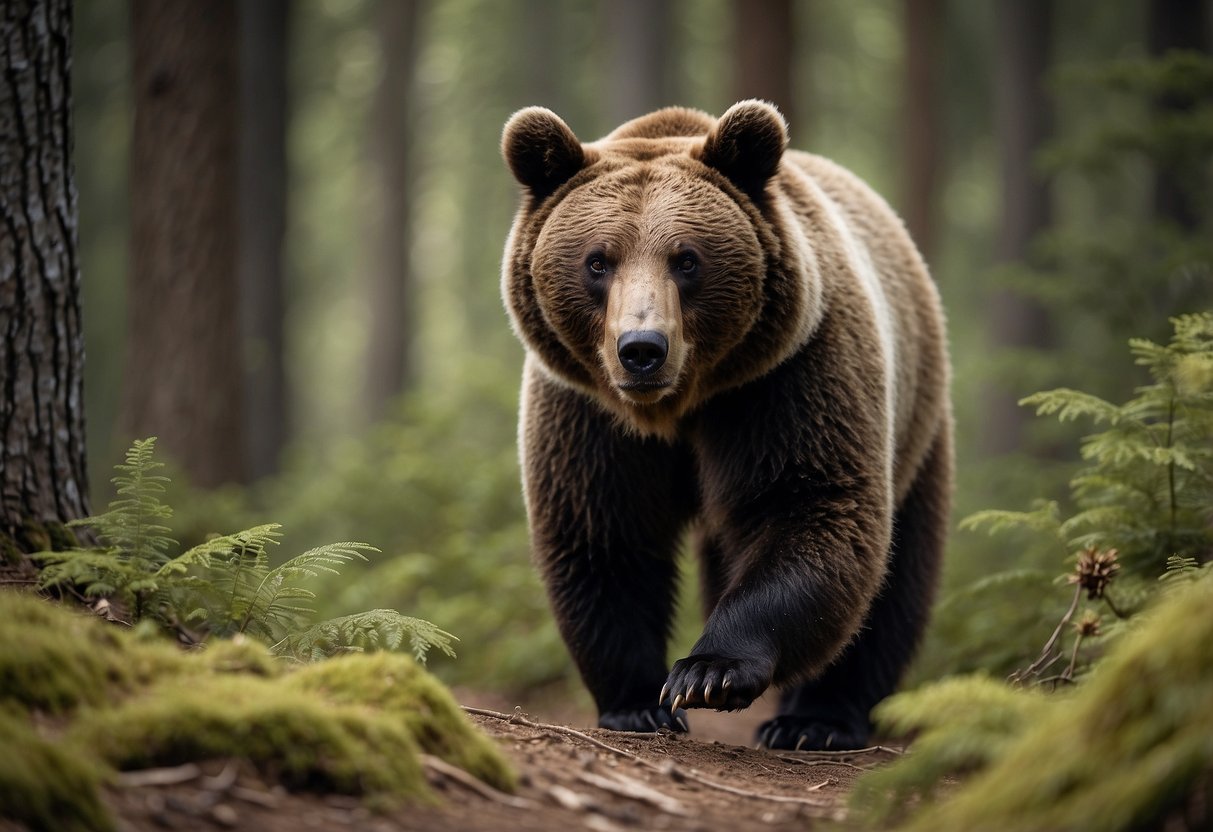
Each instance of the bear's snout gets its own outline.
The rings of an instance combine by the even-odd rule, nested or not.
[[[665,363],[669,350],[668,339],[663,333],[653,330],[633,330],[624,333],[618,338],[617,347],[619,360],[624,369],[634,376],[645,378],[657,372]]]

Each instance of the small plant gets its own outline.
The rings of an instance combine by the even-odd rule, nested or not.
[[[1140,338],[1129,342],[1138,364],[1147,367],[1154,381],[1121,406],[1070,388],[1030,395],[1021,403],[1036,406],[1038,414],[1056,414],[1061,421],[1086,417],[1107,429],[1084,438],[1081,453],[1087,464],[1070,483],[1076,511],[1066,519],[1055,502],[1041,503],[1029,512],[983,511],[964,519],[961,527],[997,533],[1014,528],[1052,537],[1063,552],[1076,552],[1074,570],[1065,580],[1075,588],[1072,602],[1035,662],[1011,676],[1015,683],[1035,679],[1064,655],[1056,646],[1063,630],[1079,610],[1083,599],[1104,605],[1118,619],[1130,618],[1160,587],[1152,578],[1163,575],[1164,583],[1177,581],[1213,556],[1213,313],[1202,313],[1173,318],[1175,335],[1165,347]],[[1083,641],[1106,633],[1107,628],[1089,626],[1079,630],[1067,669],[1040,682],[1072,682]],[[1080,622],[1096,612],[1089,609],[1080,614]],[[1115,596],[1108,589],[1113,580],[1119,584]]]
[[[314,592],[305,585],[323,574],[337,575],[341,566],[379,550],[365,543],[341,542],[317,547],[273,567],[267,550],[281,538],[280,525],[267,524],[211,539],[175,556],[170,553],[179,545],[169,535],[172,510],[160,500],[169,479],[158,472],[164,465],[154,459],[155,437],[134,441],[113,479],[118,494],[105,513],[71,523],[93,529],[104,545],[35,554],[34,559],[42,564],[39,579],[41,589],[76,587],[87,597],[100,599],[106,610],[135,624],[149,622],[171,631],[184,643],[197,644],[209,637],[251,636],[270,645],[275,653],[306,661],[345,652],[409,649],[423,663],[431,647],[454,657],[451,642],[456,638],[427,621],[380,609],[312,624]]]

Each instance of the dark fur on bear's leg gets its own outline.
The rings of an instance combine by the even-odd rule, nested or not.
[[[654,731],[663,725],[685,731],[686,718],[672,719],[669,709],[657,709],[658,694],[667,674],[666,649],[676,587],[675,551],[683,529],[694,511],[693,464],[684,448],[668,443],[624,434],[599,407],[573,391],[532,372],[529,376],[524,434],[528,501],[535,553],[565,641],[597,705],[602,727],[633,731]]]
[[[951,465],[950,438],[945,434],[937,438],[915,481],[896,516],[890,568],[883,591],[874,602],[865,626],[844,652],[820,677],[783,692],[779,715],[760,726],[757,736],[758,744],[768,748],[841,750],[865,747],[870,742],[870,710],[893,691],[910,660],[925,627],[942,554],[949,511],[949,485]]]

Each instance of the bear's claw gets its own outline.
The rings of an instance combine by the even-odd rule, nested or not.
[[[639,733],[655,733],[664,727],[679,733],[686,733],[689,729],[687,724],[685,711],[677,710],[672,712],[668,707],[654,707],[649,708],[625,709],[605,712],[599,716],[599,727],[620,731]]]
[[[766,689],[770,683],[769,674],[748,666],[744,661],[710,654],[695,654],[675,663],[661,692],[660,704],[674,708],[685,707],[705,707],[720,710],[738,710],[746,707]],[[668,698],[671,691],[683,691],[674,695],[672,701]]]
[[[791,715],[780,715],[764,723],[757,732],[757,743],[760,748],[794,750],[850,750],[866,747],[868,739],[868,730],[866,726],[861,727],[837,721]]]

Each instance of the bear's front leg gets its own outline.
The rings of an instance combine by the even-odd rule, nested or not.
[[[554,383],[529,366],[524,384],[523,471],[534,555],[548,592],[558,626],[583,679],[598,705],[600,726],[624,731],[654,731],[663,726],[686,731],[685,714],[658,707],[657,698],[667,670],[666,652],[676,587],[675,553],[680,535],[693,513],[696,491],[689,452],[683,447],[624,434],[601,408],[571,389]]]
[[[701,483],[703,517],[710,518],[718,557],[724,564],[720,597],[690,655],[674,663],[659,699],[668,707],[705,707],[730,710],[746,707],[771,686],[814,677],[832,661],[859,629],[886,572],[891,524],[890,464],[885,421],[871,379],[831,372],[828,348],[812,346],[762,379],[715,399],[699,413],[691,431]]]

